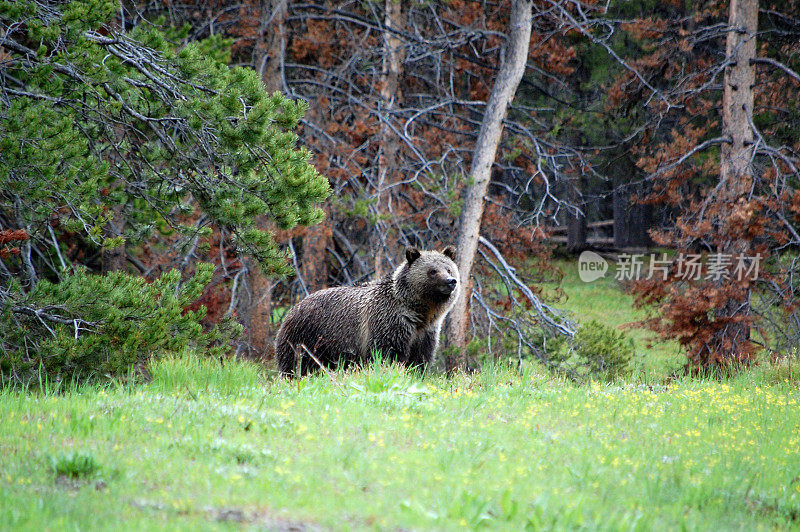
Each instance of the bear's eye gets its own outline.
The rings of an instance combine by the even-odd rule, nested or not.
[[[429,276],[434,276],[436,273],[436,269],[433,268],[429,269],[428,272],[427,272]]]

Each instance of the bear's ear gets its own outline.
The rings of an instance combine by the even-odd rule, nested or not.
[[[420,257],[421,253],[417,248],[413,247],[408,247],[405,251],[406,258],[409,265],[413,263],[417,259]]]
[[[455,261],[456,257],[456,250],[454,246],[450,245],[448,245],[440,252],[452,260]]]

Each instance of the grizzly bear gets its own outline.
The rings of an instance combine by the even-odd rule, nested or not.
[[[442,322],[457,298],[460,288],[459,272],[455,263],[455,248],[449,246],[440,251],[421,251],[412,247],[406,249],[404,262],[392,274],[360,286],[330,288],[318,291],[306,297],[288,313],[277,334],[275,346],[276,357],[281,375],[294,377],[298,354],[301,361],[301,375],[305,375],[320,364],[332,368],[368,361],[377,350],[388,360],[399,362],[407,366],[425,368],[431,364],[436,354]]]

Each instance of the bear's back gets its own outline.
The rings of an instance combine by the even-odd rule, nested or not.
[[[286,317],[278,333],[278,343],[287,342],[300,350],[297,354],[302,354],[301,343],[324,363],[336,366],[341,358],[359,358],[359,347],[361,343],[361,328],[363,309],[369,295],[367,286],[360,287],[338,287],[321,290],[311,294],[294,306]]]

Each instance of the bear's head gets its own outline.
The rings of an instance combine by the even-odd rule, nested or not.
[[[416,305],[427,306],[439,306],[454,302],[458,295],[460,287],[460,282],[458,269],[455,263],[455,249],[450,245],[439,251],[421,251],[413,247],[407,248],[405,252],[406,260],[395,273],[395,281],[400,293],[404,295],[406,300],[412,300]]]

